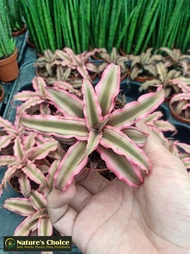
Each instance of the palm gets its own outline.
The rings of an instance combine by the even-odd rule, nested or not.
[[[98,176],[93,174],[78,185],[75,197],[69,202],[70,206],[68,210],[66,204],[64,207],[60,198],[59,199],[60,204],[51,202],[55,199],[55,192],[49,199],[49,205],[54,208],[48,210],[56,228],[67,235],[72,235],[73,240],[84,253],[99,253],[103,254],[112,253],[132,253],[136,254],[141,253],[155,253],[172,254],[189,253],[190,245],[189,241],[190,231],[189,215],[190,213],[189,205],[190,201],[190,178],[181,165],[180,161],[170,155],[161,152],[161,158],[155,156],[154,149],[159,149],[150,142],[147,152],[150,158],[152,152],[152,161],[154,168],[152,173],[139,188],[135,189],[128,186],[123,182],[117,179],[110,183]],[[75,189],[73,185],[68,192],[67,199],[75,194]],[[167,168],[170,164],[168,160],[172,160],[172,168]],[[67,194],[65,193],[59,195]]]

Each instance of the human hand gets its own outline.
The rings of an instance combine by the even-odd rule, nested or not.
[[[65,235],[72,236],[73,241],[84,254],[103,254],[114,253],[124,254],[128,253],[133,254],[138,254],[142,253],[149,254],[173,254],[190,253],[190,177],[181,161],[164,148],[156,138],[151,134],[148,139],[144,149],[151,161],[153,166],[152,172],[138,188],[134,188],[117,179],[110,182],[95,172],[79,183],[70,185],[66,191],[62,192],[56,190],[52,191],[48,197],[48,209],[50,217],[54,227]]]

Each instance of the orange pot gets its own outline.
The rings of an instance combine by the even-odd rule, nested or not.
[[[15,37],[19,36],[25,32],[26,30],[26,25],[24,24],[21,30],[20,30],[13,32],[12,31],[12,36]]]
[[[13,54],[7,58],[0,60],[0,81],[6,82],[10,82],[16,79],[18,79],[17,78],[19,74],[18,62],[17,61],[18,49],[16,48]]]

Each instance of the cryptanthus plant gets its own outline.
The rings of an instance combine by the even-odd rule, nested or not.
[[[142,148],[148,136],[134,125],[155,110],[164,101],[164,91],[160,88],[155,92],[143,95],[136,101],[131,102],[125,105],[121,108],[116,107],[118,96],[120,92],[120,67],[111,63],[104,71],[100,80],[94,88],[88,79],[84,79],[82,84],[81,97],[65,88],[61,90],[55,86],[50,87],[44,86],[46,95],[57,110],[55,115],[46,114],[30,115],[22,111],[20,118],[20,122],[26,129],[51,136],[57,139],[72,141],[73,143],[68,149],[60,162],[55,174],[55,188],[62,190],[72,183],[75,176],[88,164],[90,155],[95,151],[99,154],[100,158],[104,161],[108,169],[112,171],[118,178],[124,181],[131,186],[137,187],[142,183],[145,175],[148,175],[151,170],[151,163]]]

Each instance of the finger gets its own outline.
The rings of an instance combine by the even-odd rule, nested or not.
[[[76,177],[76,183],[80,184],[83,187],[93,195],[103,190],[110,182],[110,181],[106,179],[106,178],[102,176],[97,172],[93,172],[91,173],[81,181],[79,180],[81,179],[80,175]]]
[[[71,185],[63,192],[61,192],[57,190],[53,190],[49,195],[47,199],[47,206],[50,219],[54,227],[60,232],[65,235],[72,235],[72,231],[74,223],[75,220],[78,214],[73,208],[68,205],[68,204],[74,197],[76,193],[76,189],[75,185]]]
[[[76,185],[76,193],[75,197],[71,200],[69,204],[72,208],[78,212],[80,212],[86,205],[92,196],[92,194],[83,187],[79,185]]]

